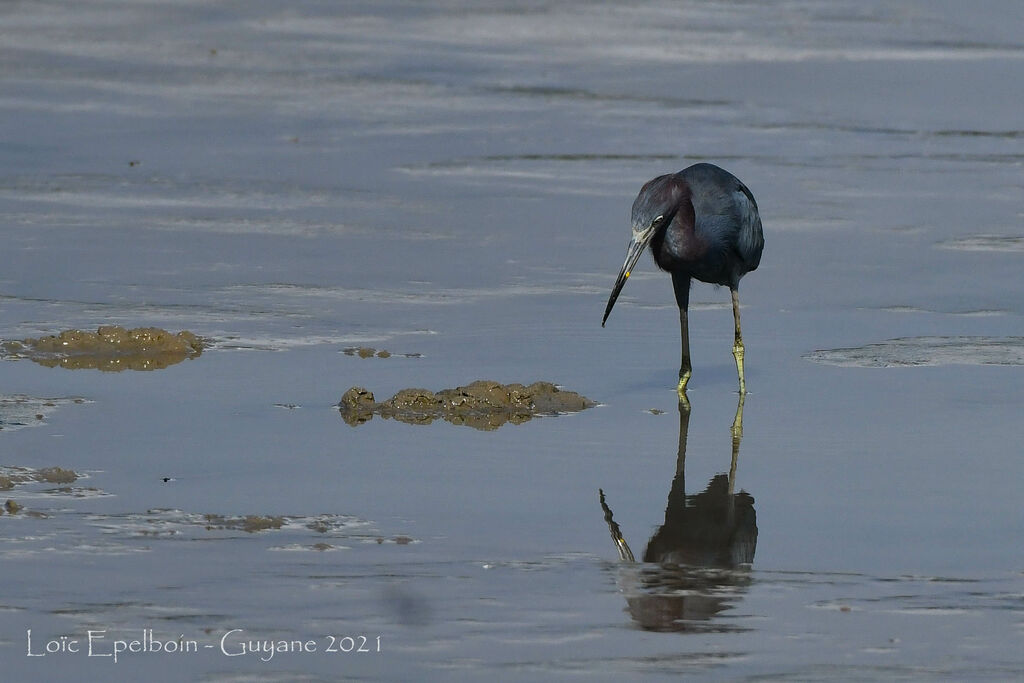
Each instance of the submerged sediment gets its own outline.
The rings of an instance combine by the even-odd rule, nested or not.
[[[286,521],[283,516],[257,515],[248,515],[237,517],[230,517],[207,513],[204,517],[207,530],[240,530],[249,533],[253,533],[270,529],[279,529],[283,527]]]
[[[407,358],[419,358],[423,355],[419,353],[403,353],[399,354],[383,349],[376,349],[372,347],[353,347],[343,348],[342,353],[349,356],[356,356],[360,358],[390,358],[394,356],[399,356]]]
[[[59,484],[69,484],[78,480],[79,476],[75,471],[57,466],[47,467],[37,469],[24,467],[0,466],[0,490],[9,490],[20,484],[36,482]]]
[[[857,367],[885,368],[919,366],[964,365],[992,365],[1015,366],[1024,365],[1024,337],[944,336],[923,336],[892,339],[857,347],[818,350],[804,355],[805,359],[824,364]]]
[[[161,369],[201,355],[204,341],[190,331],[172,333],[160,328],[144,327],[129,329],[119,326],[100,326],[95,332],[74,329],[43,337],[3,342],[3,348],[10,358],[26,358],[47,367],[62,367],[68,369],[98,369],[102,371],[147,370]]]
[[[343,396],[338,406],[344,421],[353,426],[364,423],[375,415],[411,424],[428,424],[438,419],[483,430],[494,430],[507,423],[519,424],[538,416],[578,412],[597,404],[575,392],[561,390],[551,382],[535,382],[529,385],[517,384],[502,384],[494,381],[480,380],[467,385],[435,392],[426,389],[414,388],[403,389],[388,400],[378,403],[371,392],[361,387],[351,387]]]
[[[80,475],[72,470],[56,466],[37,469],[25,467],[9,466],[0,465],[0,491],[8,492],[25,485],[36,483],[61,484],[65,485],[73,483],[78,480]],[[26,508],[14,499],[8,499],[0,508],[0,514],[16,515]],[[45,513],[29,512],[28,515],[34,517],[47,517]],[[59,491],[72,491],[63,486]],[[40,495],[36,490],[35,495]]]

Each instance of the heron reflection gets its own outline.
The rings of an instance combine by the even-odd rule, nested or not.
[[[648,541],[641,563],[637,562],[601,490],[600,499],[606,522],[620,557],[619,585],[626,598],[631,617],[641,628],[658,631],[720,631],[739,630],[724,619],[714,619],[734,604],[751,583],[749,568],[753,561],[758,533],[753,497],[745,491],[735,492],[736,471],[742,433],[742,423],[745,394],[741,393],[731,431],[732,443],[729,472],[715,475],[701,493],[687,495],[685,491],[685,466],[687,435],[691,411],[689,402],[679,402],[679,435],[676,470],[669,492],[664,521]]]

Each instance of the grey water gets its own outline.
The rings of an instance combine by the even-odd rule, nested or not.
[[[0,3],[0,338],[12,340],[110,324],[187,329],[212,341],[202,356],[155,372],[71,370],[12,359],[0,361],[0,473],[17,482],[0,496],[21,506],[0,516],[0,657],[7,680],[541,680],[564,679],[859,680],[1014,679],[1024,674],[1024,519],[1021,511],[1024,363],[1024,89],[1024,6],[1016,2],[442,2],[80,2]],[[691,293],[691,411],[680,413],[674,389],[680,345],[670,281],[644,257],[603,330],[599,319],[629,238],[629,204],[645,180],[700,161],[721,164],[748,184],[759,204],[767,241],[761,266],[740,285],[748,387],[740,436],[728,291],[700,285]],[[586,411],[482,431],[443,422],[345,424],[334,405],[355,384],[384,399],[403,387],[449,388],[479,379],[555,382],[602,404]],[[50,466],[75,470],[77,481],[58,485],[22,476]],[[602,490],[615,527],[638,561],[622,560],[597,492]],[[389,350],[390,358],[343,353],[354,345]]]

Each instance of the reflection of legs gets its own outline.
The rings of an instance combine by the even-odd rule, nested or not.
[[[736,413],[733,424],[731,428],[732,438],[732,457],[728,480],[728,492],[731,497],[733,495],[739,449],[743,433],[742,421],[743,423],[743,410],[745,398],[745,393],[740,392]]]
[[[677,454],[676,475],[676,479],[684,476],[688,427],[691,411],[690,403],[684,394],[680,394],[678,407],[679,413],[679,430]]]
[[[613,513],[606,503],[603,491],[599,489],[600,504],[604,513],[604,518],[607,524],[613,540],[617,548],[621,561],[635,562],[634,556],[622,534],[618,524],[613,519]]]
[[[731,294],[735,327],[735,338],[733,350],[739,379],[740,395],[746,392],[745,386],[744,369],[744,347],[741,334],[740,315],[738,293],[737,289],[731,288]]]
[[[680,321],[681,351],[681,363],[679,373],[679,381],[677,387],[677,392],[682,400],[685,400],[685,390],[692,373],[690,355],[688,332],[688,302],[690,283],[690,277],[683,275],[678,275],[673,272],[672,276],[674,292],[679,309]]]

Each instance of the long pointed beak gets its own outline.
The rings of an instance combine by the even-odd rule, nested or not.
[[[626,281],[630,277],[632,270],[647,246],[654,232],[651,228],[639,233],[635,231],[627,250],[627,255],[623,265],[617,277],[607,304],[602,322],[603,327]]]

